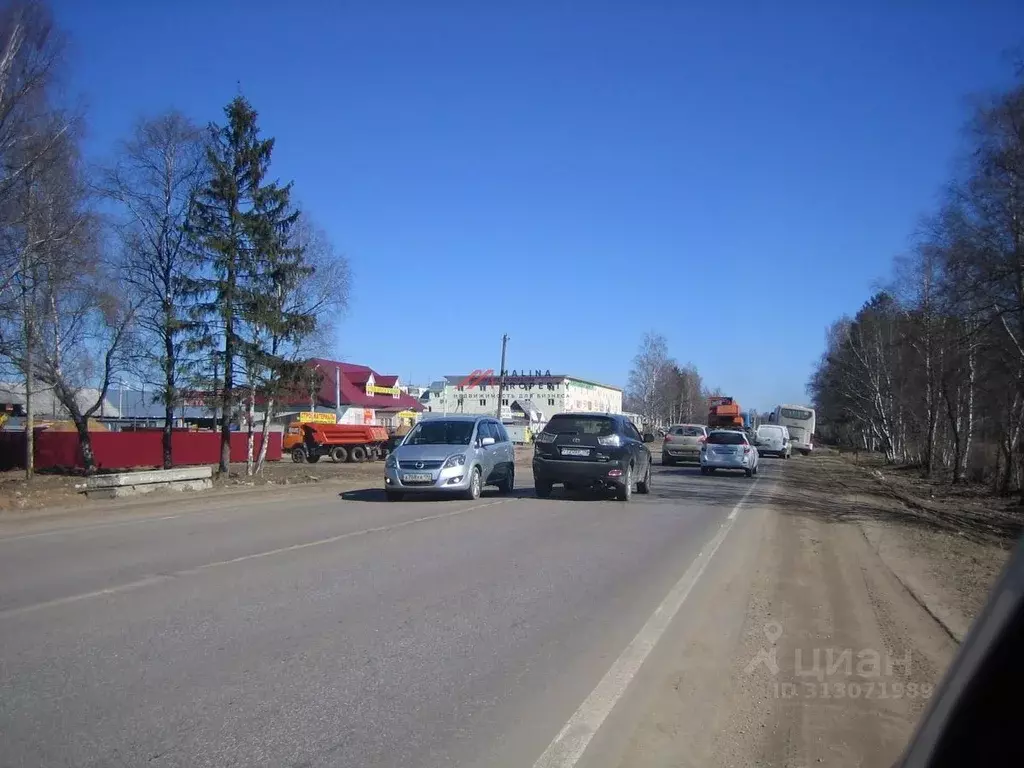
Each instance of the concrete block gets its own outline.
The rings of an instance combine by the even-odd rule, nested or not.
[[[141,486],[149,484],[204,480],[212,480],[212,468],[208,466],[197,466],[195,467],[184,467],[167,470],[155,470],[94,476],[87,479],[86,484],[87,490],[131,486]]]
[[[162,491],[176,492],[209,490],[213,485],[211,478],[173,481],[158,483],[150,483],[138,485],[124,485],[95,488],[87,488],[85,492],[87,497],[103,499],[132,497]]]

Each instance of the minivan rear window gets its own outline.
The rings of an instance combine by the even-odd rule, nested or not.
[[[692,426],[677,426],[670,429],[670,434],[690,437],[701,436],[705,433],[700,427]]]
[[[598,416],[568,416],[556,415],[548,422],[543,431],[552,434],[570,434],[600,436],[608,435],[614,433],[614,423],[612,419]]]
[[[712,432],[707,439],[707,443],[711,444],[726,445],[740,445],[746,443],[746,438],[744,434],[733,432]]]

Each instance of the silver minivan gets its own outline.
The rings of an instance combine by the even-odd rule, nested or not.
[[[512,492],[515,481],[515,462],[514,447],[503,425],[496,418],[481,415],[467,416],[456,415],[422,419],[389,455],[385,463],[385,494],[389,501],[401,500],[406,494],[422,492],[446,492],[470,499],[479,499],[484,485],[495,485],[503,492]]]

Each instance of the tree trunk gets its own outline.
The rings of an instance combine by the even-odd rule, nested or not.
[[[1000,495],[1008,495],[1012,479],[1013,463],[1011,459],[1006,453],[1005,445],[1003,449],[1004,460],[1002,476],[999,486],[999,491]]]
[[[955,473],[960,476],[961,481],[966,480],[970,454],[973,441],[974,423],[974,411],[976,368],[976,347],[972,342],[968,354],[968,370],[967,393],[964,434],[964,444]]]
[[[247,448],[246,471],[247,476],[253,476],[255,467],[254,430],[255,408],[255,396],[256,392],[254,383],[250,382],[247,397]]]
[[[164,337],[165,348],[164,352],[165,364],[164,377],[164,422],[162,439],[163,453],[163,469],[171,469],[173,465],[172,446],[172,436],[173,412],[175,396],[174,378],[174,340],[171,334],[165,330]]]
[[[271,420],[273,416],[275,403],[273,396],[268,396],[265,411],[264,421],[262,427],[262,435],[260,448],[255,473],[261,472],[266,458]]]
[[[925,478],[929,478],[932,474],[934,466],[937,418],[935,377],[932,357],[930,324],[928,324],[925,331],[926,335],[924,350],[926,416],[925,452],[922,461],[922,473]]]
[[[219,472],[225,474],[229,472],[230,456],[230,445],[231,431],[230,426],[233,395],[232,389],[233,373],[233,347],[230,337],[232,332],[231,323],[229,318],[226,334],[223,389],[221,400],[221,453],[219,465]]]
[[[172,424],[173,426],[173,404],[169,403],[165,403],[164,421],[162,438],[163,458],[163,469],[171,469],[173,465],[172,447],[173,435]]]
[[[32,337],[30,321],[26,319],[26,341],[25,358],[26,362],[25,373],[25,461],[26,481],[32,481],[34,474],[34,404],[32,396],[32,391],[34,387]]]
[[[34,386],[34,346],[35,282],[36,272],[33,264],[29,264],[26,256],[22,266],[22,273],[27,281],[22,294],[25,354],[24,376],[25,376],[25,465],[26,481],[32,481],[34,474],[34,403],[32,398]]]
[[[91,443],[91,436],[88,430],[88,420],[79,413],[71,412],[71,416],[77,430],[79,439],[79,445],[82,456],[84,469],[86,476],[90,476],[94,473],[96,468],[94,455]]]
[[[1019,453],[1021,429],[1021,416],[1020,412],[1021,400],[1021,395],[1017,394],[1014,398],[1011,410],[1011,427],[1007,436],[1006,446],[1007,454],[1006,481],[1003,492],[1007,494],[1021,486],[1019,480],[1020,474]]]

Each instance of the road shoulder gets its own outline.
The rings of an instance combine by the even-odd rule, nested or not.
[[[673,648],[661,653],[650,696],[634,705],[644,708],[614,764],[628,767],[710,765],[890,765],[897,759],[928,699],[956,651],[958,638],[978,610],[1002,563],[1001,546],[924,525],[905,508],[851,483],[844,471],[812,459],[786,462],[777,485],[750,499],[741,513],[746,518],[709,572],[687,615],[700,623],[672,635]],[[978,575],[959,591],[934,573],[948,567],[953,560],[959,573],[973,566]]]

